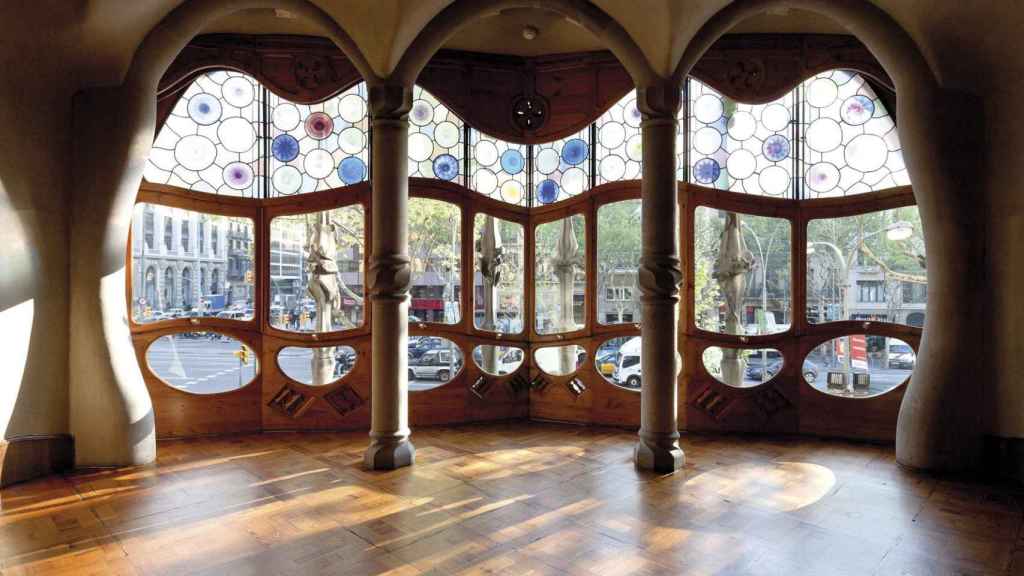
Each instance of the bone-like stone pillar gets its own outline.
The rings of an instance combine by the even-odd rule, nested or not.
[[[373,135],[372,160],[372,236],[368,283],[371,304],[372,350],[371,370],[372,390],[371,442],[364,459],[367,469],[388,470],[410,465],[414,462],[415,450],[409,439],[407,357],[409,291],[411,278],[410,259],[408,255],[408,162],[407,158],[408,114],[412,102],[411,87],[388,85],[370,86],[369,99]]]
[[[635,456],[636,467],[661,472],[672,472],[682,467],[685,459],[679,441],[677,414],[678,336],[677,327],[679,288],[682,277],[677,234],[678,207],[676,173],[676,150],[677,114],[680,104],[680,90],[667,81],[657,85],[638,89],[638,105],[642,114],[643,162],[642,185],[642,253],[639,279],[642,305],[641,350],[642,383],[641,398],[641,426]]]

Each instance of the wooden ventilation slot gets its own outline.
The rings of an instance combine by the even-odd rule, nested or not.
[[[365,400],[350,386],[346,385],[338,388],[327,394],[323,397],[334,410],[343,416],[365,404]]]
[[[299,418],[309,407],[314,402],[316,398],[311,395],[301,393],[287,385],[282,387],[267,405],[277,410],[290,418]]]

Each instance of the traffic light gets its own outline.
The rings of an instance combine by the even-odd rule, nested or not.
[[[240,361],[244,365],[248,365],[249,361],[250,351],[248,347],[242,344],[241,348],[233,353]]]

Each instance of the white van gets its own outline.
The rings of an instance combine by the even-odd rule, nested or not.
[[[626,341],[619,349],[619,358],[613,373],[612,377],[615,382],[623,386],[636,389],[640,389],[641,385],[641,362],[640,358],[641,348],[641,338],[637,336]]]

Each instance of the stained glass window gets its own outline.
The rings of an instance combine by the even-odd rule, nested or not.
[[[817,75],[801,84],[801,125],[804,141],[801,170],[804,178],[804,196],[809,198],[847,195],[867,192],[911,183],[903,161],[900,142],[894,121],[874,91],[860,75],[851,72],[836,70]]]
[[[464,124],[459,118],[432,95],[416,85],[413,91],[413,103],[409,115],[409,138],[408,143],[409,177],[434,178],[462,183],[461,179],[463,158]]]
[[[238,196],[257,197],[262,195],[260,178],[260,124],[262,89],[253,78],[236,72],[216,71],[198,77],[186,90],[172,111],[154,142],[144,174],[146,181],[168,184],[198,191]]]
[[[549,204],[575,196],[590,187],[590,156],[592,152],[590,138],[590,130],[589,126],[578,133],[557,141],[537,145],[533,147],[534,205]]]
[[[725,97],[699,81],[691,79],[689,83],[690,181],[706,186],[743,193],[774,196],[790,196],[792,192],[793,148],[793,91],[772,103],[760,105],[741,104]]]
[[[636,104],[636,92],[630,92],[601,116],[596,123],[597,172],[596,177],[597,184],[626,180],[641,179],[642,141],[640,125],[642,118]]]
[[[470,188],[492,198],[519,205],[525,205],[527,200],[528,176],[527,158],[529,153],[528,146],[507,142],[491,137],[476,130],[471,130],[470,135],[471,148],[470,165]]]
[[[368,176],[368,126],[366,85],[361,83],[324,102],[310,105],[295,104],[270,93],[268,99],[271,107],[269,129],[270,147],[269,172],[273,197],[325,190],[353,184],[366,180]]]

